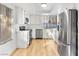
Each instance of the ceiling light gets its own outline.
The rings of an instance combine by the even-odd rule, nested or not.
[[[41,7],[47,7],[47,3],[41,3]]]

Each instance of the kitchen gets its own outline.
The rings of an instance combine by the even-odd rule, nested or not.
[[[12,33],[12,37],[9,37],[13,40],[16,40],[12,42],[15,42],[15,46],[14,50],[8,54],[13,54],[13,53],[13,51],[17,50],[17,51],[20,50],[18,51],[23,51],[22,49],[24,48],[28,48],[30,47],[28,46],[35,45],[27,51],[28,53],[29,50],[34,48],[35,49],[36,47],[37,51],[38,49],[40,50],[43,44],[45,46],[41,49],[45,48],[46,50],[46,48],[49,49],[48,53],[47,55],[55,55],[51,53],[51,54],[50,53],[50,52],[55,50],[56,48],[56,51],[52,53],[56,53],[58,55],[56,56],[60,55],[68,55],[66,56],[72,55],[79,55],[76,53],[79,51],[72,50],[70,53],[70,50],[67,49],[69,51],[65,51],[68,52],[67,54],[63,54],[66,52],[62,53],[64,52],[62,52],[64,48],[65,49],[67,48],[65,47],[61,46],[66,44],[63,43],[59,41],[62,41],[62,37],[64,37],[60,35],[62,34],[66,35],[63,33],[61,33],[61,30],[65,31],[64,28],[65,27],[69,26],[66,24],[64,25],[63,22],[64,24],[66,20],[68,20],[68,18],[71,13],[70,14],[66,14],[71,10],[71,11],[75,10],[77,12],[74,12],[76,17],[75,17],[77,20],[77,13],[78,13],[76,9],[78,8],[74,6],[76,5],[74,4],[66,4],[62,3],[64,4],[59,3],[61,4],[45,3],[22,3],[24,4],[20,3],[5,4],[7,3],[3,4],[4,5],[6,5],[13,9],[14,15],[12,15],[12,16],[14,20],[11,21],[14,23],[10,24],[14,27],[12,27],[14,32]],[[5,47],[3,47],[4,45],[3,43],[2,49],[1,47],[0,51],[3,51],[5,53],[4,51],[6,51]],[[43,54],[39,54],[39,50],[38,53],[35,51],[37,53],[33,55],[41,55]],[[36,46],[32,41],[36,42],[35,41],[35,40],[37,41]],[[21,54],[16,54],[17,52],[14,53],[15,55],[23,55]],[[44,51],[44,54],[45,56],[47,52]],[[60,25],[62,24],[64,27],[62,28]],[[14,6],[13,8],[11,7],[10,6],[10,5]],[[53,48],[52,51],[49,47]],[[78,25],[72,25],[76,27]],[[70,15],[73,16],[74,16],[74,14]],[[65,21],[62,21],[63,18]],[[71,29],[67,29],[67,31],[69,30]],[[71,35],[70,33],[67,34]],[[43,7],[40,6],[43,5]],[[45,6],[46,4],[47,6],[47,7]],[[59,46],[57,45],[58,43],[59,45]],[[53,46],[53,47],[50,46],[54,45]],[[24,53],[25,55],[26,55],[26,53]],[[64,14],[62,13],[65,12]],[[13,16],[16,15],[15,17]],[[10,48],[11,50],[11,45]],[[26,50],[24,49],[25,52]],[[32,52],[29,52],[29,54],[30,53]],[[53,44],[52,42],[53,40]],[[78,49],[78,47],[76,48]],[[21,49],[19,49],[20,47]],[[75,52],[71,52],[73,51]],[[27,56],[28,54],[27,52],[27,54]],[[66,25],[68,26],[65,26]]]

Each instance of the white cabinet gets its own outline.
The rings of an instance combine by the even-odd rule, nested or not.
[[[21,8],[17,7],[16,11],[17,13],[17,21],[16,21],[18,25],[20,25],[24,24],[24,20],[25,22],[24,17],[24,10]]]
[[[29,33],[29,29],[28,31],[24,30],[26,31],[19,31],[18,34],[17,47],[20,48],[26,48],[29,44],[29,38],[30,40]]]
[[[47,29],[43,29],[43,38],[50,38],[48,34],[48,30]]]
[[[30,18],[30,24],[41,24],[41,16],[37,15],[31,15]]]
[[[57,29],[53,29],[55,28],[51,29],[43,29],[43,38],[53,38],[55,40],[59,39],[58,38],[58,33]]]

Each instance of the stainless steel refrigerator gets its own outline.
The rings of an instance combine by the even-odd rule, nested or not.
[[[59,34],[58,43],[59,41],[58,51],[61,56],[77,56],[78,54],[78,28],[77,24],[78,20],[78,11],[75,9],[69,9],[59,14]]]

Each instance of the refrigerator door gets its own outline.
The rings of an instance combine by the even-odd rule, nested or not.
[[[78,36],[77,38],[78,31],[78,27],[77,29],[78,25],[77,27],[78,17],[78,11],[75,9],[70,9],[69,12],[71,23],[71,40],[70,53],[71,56],[75,56],[78,55]]]
[[[67,42],[67,17],[65,12],[64,12],[59,15],[59,16],[61,29],[59,30],[60,34],[59,37],[59,41],[60,41],[65,44],[69,44]]]
[[[67,36],[69,35],[67,35],[68,33],[67,29],[68,31],[68,22],[70,21],[66,20],[69,18],[67,16],[69,15],[65,12],[61,12],[63,13],[59,14],[60,26],[61,26],[59,32],[59,39],[58,39],[60,44],[59,45],[58,50],[60,55],[63,56],[68,56],[70,53],[69,54],[70,50],[70,39],[69,41]]]

